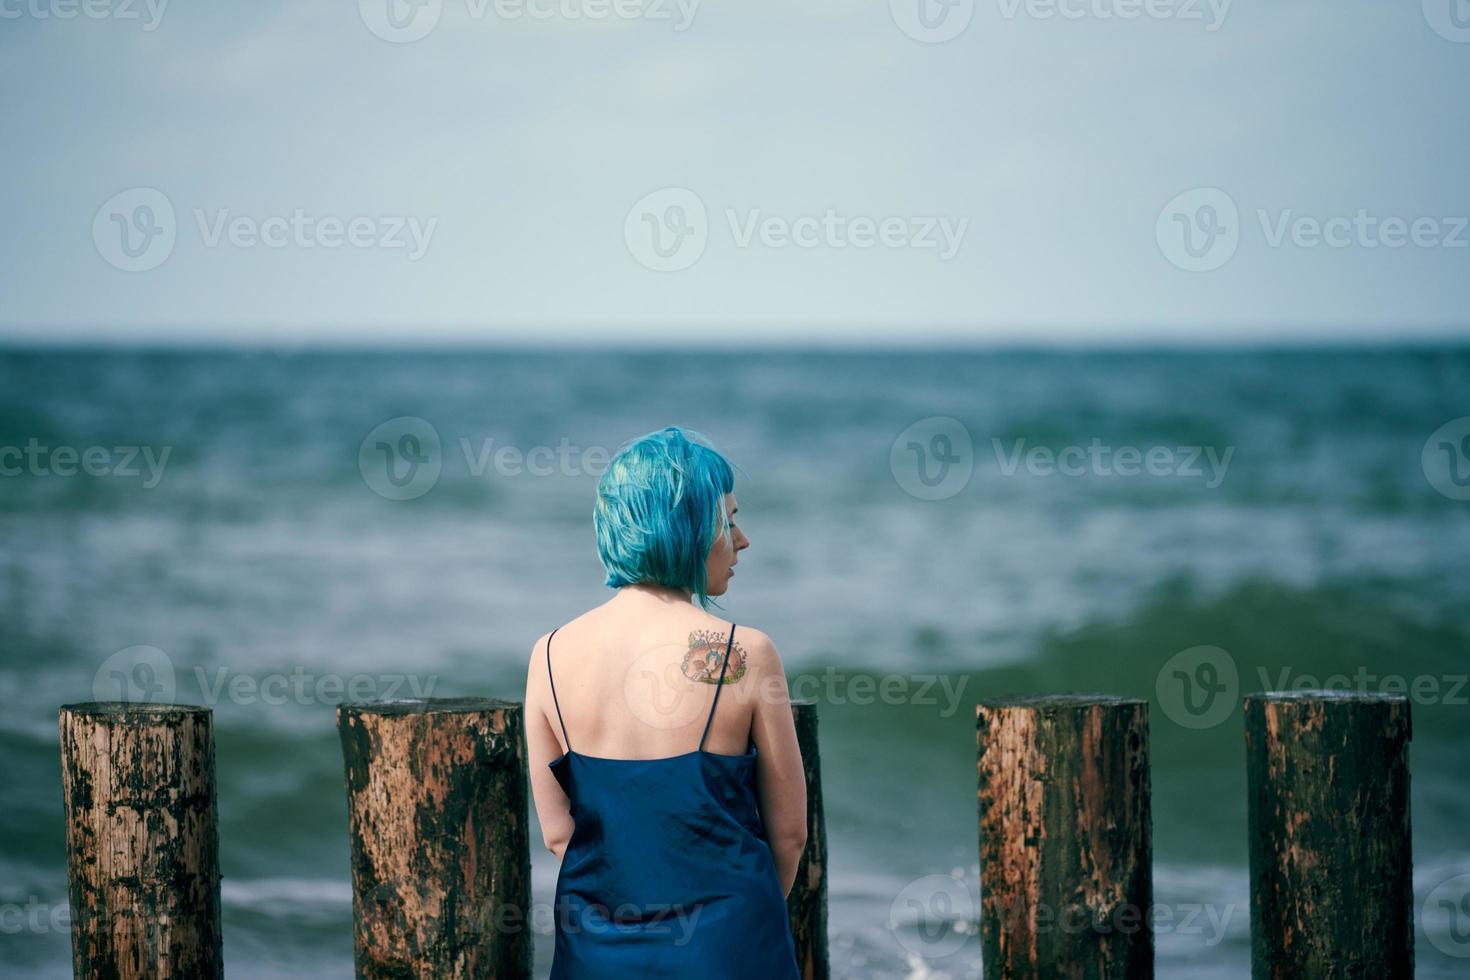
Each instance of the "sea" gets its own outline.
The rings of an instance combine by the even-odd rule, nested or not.
[[[57,711],[62,703],[147,696],[214,708],[226,975],[233,977],[351,977],[353,955],[346,799],[334,708],[345,699],[471,695],[519,699],[535,638],[607,598],[590,523],[594,489],[609,456],[629,439],[673,423],[700,431],[736,464],[741,526],[752,542],[719,615],[767,631],[782,654],[794,696],[816,698],[829,855],[830,948],[835,978],[979,978],[975,702],[1016,693],[1105,692],[1149,701],[1157,976],[1209,980],[1250,975],[1246,776],[1241,698],[1255,690],[1322,687],[1406,693],[1414,716],[1411,758],[1417,976],[1465,977],[1470,964],[1470,346],[1135,349],[755,349],[519,348],[0,349],[0,975],[45,978],[71,975]],[[549,969],[555,862],[532,827],[537,977]]]

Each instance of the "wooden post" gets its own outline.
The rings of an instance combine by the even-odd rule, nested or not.
[[[74,977],[216,979],[222,976],[217,819],[212,713],[205,707],[165,704],[103,702],[64,705],[59,712]]]
[[[827,928],[827,847],[821,788],[817,708],[815,699],[799,699],[791,702],[806,781],[808,841],[799,864],[795,882],[786,901],[802,980],[828,980],[830,973]]]
[[[337,715],[346,773],[352,870],[356,974],[361,978],[479,978],[521,980],[530,976],[532,957],[527,779],[522,706],[515,702],[467,697],[342,704]]]
[[[1048,980],[1062,976],[1079,980],[1135,980],[1152,976],[1154,961],[1152,922],[1151,831],[1147,703],[1104,695],[1055,695],[987,700],[977,706],[979,837],[982,898],[980,927],[984,976],[1001,980]]]
[[[1258,693],[1245,697],[1253,977],[1257,980],[1315,977],[1373,980],[1411,980],[1414,972],[1413,896],[1409,796],[1410,707],[1405,697],[1366,693],[1310,691]]]

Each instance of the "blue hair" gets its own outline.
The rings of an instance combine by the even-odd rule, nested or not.
[[[619,450],[600,479],[594,513],[594,526],[600,559],[607,572],[606,585],[611,587],[647,583],[687,590],[708,609],[706,561],[716,537],[730,527],[723,496],[733,490],[734,477],[731,464],[698,433],[671,426],[637,438]]]

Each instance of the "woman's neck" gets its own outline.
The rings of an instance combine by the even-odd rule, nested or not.
[[[637,583],[619,587],[617,597],[625,601],[629,601],[689,604],[692,600],[692,593],[682,589],[649,583]]]

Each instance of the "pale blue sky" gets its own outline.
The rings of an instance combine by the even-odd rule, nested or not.
[[[0,339],[379,340],[816,341],[1169,340],[1464,336],[1470,266],[1470,112],[1470,3],[1465,0],[1235,0],[1149,0],[1160,16],[1101,16],[1148,9],[1141,0],[975,0],[925,8],[936,33],[969,23],[943,44],[918,39],[917,0],[702,0],[657,0],[670,17],[590,18],[606,0],[364,0],[235,3],[172,0],[152,28],[146,0],[88,0],[111,17],[58,19],[68,0],[0,0],[0,214]],[[120,233],[154,197],[110,199],[135,187],[156,190],[174,210],[173,240],[148,271],[124,271]],[[704,250],[675,252],[676,271],[658,271],[646,236],[677,227],[695,228]],[[1169,235],[1203,234],[1212,216],[1235,251],[1208,251],[1198,272]],[[1196,188],[1219,188],[1239,217],[1198,211],[1198,195],[1166,214],[1172,198]],[[1311,223],[1358,216],[1335,226],[1342,248],[1315,242]],[[388,2],[419,41],[389,41]],[[253,240],[301,213],[279,248]],[[355,218],[361,244],[324,247],[344,232]],[[656,197],[646,218],[634,204],[665,187],[683,195]],[[1390,218],[1418,232],[1400,248]],[[882,220],[893,219],[889,246],[875,240]],[[705,215],[667,210],[691,199]],[[617,0],[631,13],[656,0]],[[528,1],[554,16],[529,18]]]

